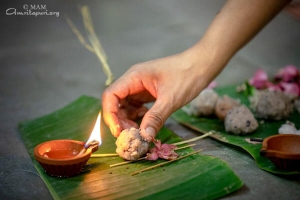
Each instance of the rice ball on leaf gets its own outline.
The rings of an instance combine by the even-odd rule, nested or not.
[[[227,112],[225,119],[225,129],[227,132],[231,132],[237,135],[245,135],[250,133],[257,129],[258,125],[257,121],[254,117],[252,113],[246,106],[242,105],[243,106],[235,107],[231,110]]]
[[[228,111],[240,105],[240,103],[239,101],[232,98],[227,95],[222,96],[224,97],[219,98],[216,104],[215,111],[216,116],[221,120],[224,121],[225,118]]]
[[[254,107],[258,118],[277,120],[285,119],[292,113],[293,109],[293,107],[292,98],[280,91],[261,91],[263,92],[259,93],[258,99],[255,106]]]
[[[190,102],[190,114],[194,116],[209,116],[215,113],[215,106],[218,99],[218,94],[212,89],[204,89],[197,97]]]
[[[126,129],[121,132],[115,143],[117,147],[116,152],[119,156],[126,160],[136,160],[143,156],[148,152],[149,148],[149,143],[144,140],[140,134],[139,130],[135,128],[129,128],[131,129]]]

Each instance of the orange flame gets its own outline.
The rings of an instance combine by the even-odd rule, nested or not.
[[[101,115],[101,111],[98,115],[94,128],[87,142],[85,143],[87,144],[92,141],[94,140],[99,142],[99,147],[102,143],[101,136],[100,127]]]

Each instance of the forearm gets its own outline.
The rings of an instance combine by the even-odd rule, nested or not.
[[[204,54],[208,61],[208,69],[204,69],[202,70],[209,79],[213,79],[218,75],[235,53],[240,49],[250,40],[277,14],[281,11],[284,6],[290,2],[290,0],[228,0],[221,10],[217,15],[201,40],[193,47],[188,51],[192,51],[196,58],[198,53],[205,51],[208,54]]]

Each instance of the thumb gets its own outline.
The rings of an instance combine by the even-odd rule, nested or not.
[[[170,104],[168,105],[156,101],[155,103],[149,111],[144,116],[140,126],[140,130],[141,135],[145,140],[149,142],[153,140],[157,134],[158,132],[162,127],[169,116],[171,112],[170,108]]]

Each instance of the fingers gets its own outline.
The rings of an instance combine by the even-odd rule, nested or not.
[[[121,130],[120,123],[118,118],[117,115],[119,112],[119,98],[111,93],[107,90],[102,94],[102,110],[104,122],[107,124],[110,129],[112,134],[116,137],[120,134]]]
[[[140,126],[141,134],[146,140],[151,141],[156,135],[166,120],[174,110],[182,106],[192,98],[193,95],[187,93],[191,91],[190,86],[198,82],[199,76],[194,72],[197,70],[190,70],[194,65],[189,64],[191,61],[182,54],[139,64],[132,67],[121,77],[108,88],[104,92],[102,98],[103,112],[104,120],[111,130],[113,135],[117,137],[123,129],[132,126],[136,127],[136,124],[132,120],[145,114],[145,115]],[[155,100],[155,103],[149,111],[143,106],[143,103],[149,102]],[[195,89],[191,92],[195,93]]]
[[[103,119],[110,129],[112,134],[116,137],[118,137],[120,133],[123,129],[134,127],[138,128],[138,125],[132,121],[144,115],[148,110],[146,107],[144,107],[142,102],[131,100],[133,99],[129,98],[133,94],[137,93],[142,90],[137,77],[134,79],[129,77],[125,78],[121,78],[115,82],[108,88],[103,92],[102,97]]]
[[[146,140],[149,142],[153,140],[157,134],[158,132],[162,127],[167,119],[170,115],[172,111],[171,110],[172,106],[170,104],[169,106],[164,102],[160,102],[158,99],[155,104],[153,106],[145,115],[140,126],[141,132],[141,136]]]
[[[116,98],[112,95],[105,93],[104,93],[102,97],[102,101],[103,107],[102,112],[103,110],[103,118],[105,122],[110,129],[111,133],[117,138],[122,131],[122,130],[127,129],[133,127],[138,128],[138,125],[133,121],[128,118],[125,109],[119,107],[118,98]],[[139,110],[134,113],[136,113],[135,115],[137,116],[139,112],[145,112],[144,110],[146,109],[142,108]]]

